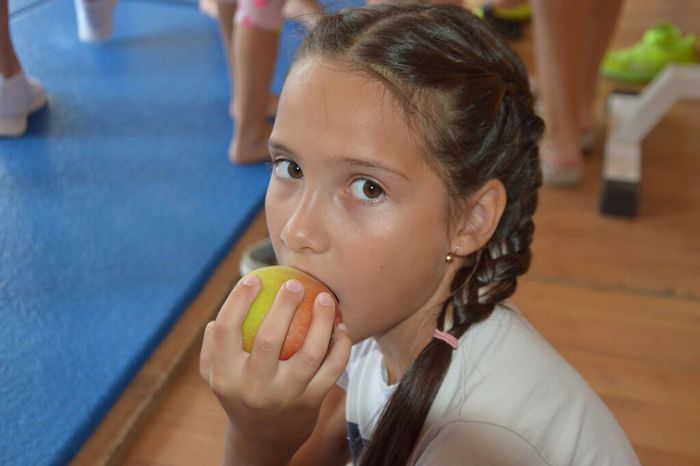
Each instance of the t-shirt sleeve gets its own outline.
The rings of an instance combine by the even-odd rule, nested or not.
[[[533,445],[516,432],[502,426],[482,422],[466,421],[455,421],[440,428],[435,435],[424,447],[422,452],[415,452],[419,455],[416,461],[416,466],[432,466],[436,465],[447,466],[551,466],[542,456]]]

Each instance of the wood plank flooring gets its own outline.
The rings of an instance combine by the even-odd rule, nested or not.
[[[533,270],[522,281],[514,300],[537,328],[582,375],[602,397],[625,429],[645,466],[700,465],[700,249],[700,126],[700,102],[678,104],[644,142],[640,218],[629,221],[600,216],[596,208],[601,186],[602,155],[600,148],[587,160],[585,183],[576,190],[543,189],[538,213]],[[218,464],[226,420],[216,401],[197,376],[198,342],[194,343],[165,389],[158,393],[149,414],[129,438],[134,439],[110,462],[132,466]],[[700,1],[629,0],[625,5],[614,41],[618,47],[635,41],[646,27],[665,17],[689,32],[700,33]],[[532,53],[528,42],[516,46],[525,55]],[[259,225],[251,238],[264,235]],[[610,83],[600,82],[603,89],[610,89]]]

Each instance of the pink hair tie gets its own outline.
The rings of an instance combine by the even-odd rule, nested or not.
[[[454,336],[446,332],[436,329],[435,329],[433,334],[433,338],[434,338],[444,341],[454,349],[457,349],[458,345],[458,339]]]

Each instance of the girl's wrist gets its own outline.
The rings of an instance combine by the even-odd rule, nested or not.
[[[278,446],[262,441],[258,438],[255,438],[255,434],[247,435],[241,432],[229,422],[227,430],[222,466],[289,466],[294,452],[290,454],[285,454]]]

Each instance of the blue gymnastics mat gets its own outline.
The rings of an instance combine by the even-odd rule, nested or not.
[[[115,12],[115,38],[99,47],[81,44],[77,39],[72,1],[46,0],[19,11],[11,20],[14,42],[25,69],[42,81],[49,94],[49,107],[30,117],[28,133],[22,138],[0,142],[0,466],[34,466],[69,462],[225,255],[261,208],[269,172],[267,165],[233,166],[225,158],[232,128],[227,115],[229,82],[215,22],[199,13],[193,2],[121,2]]]

